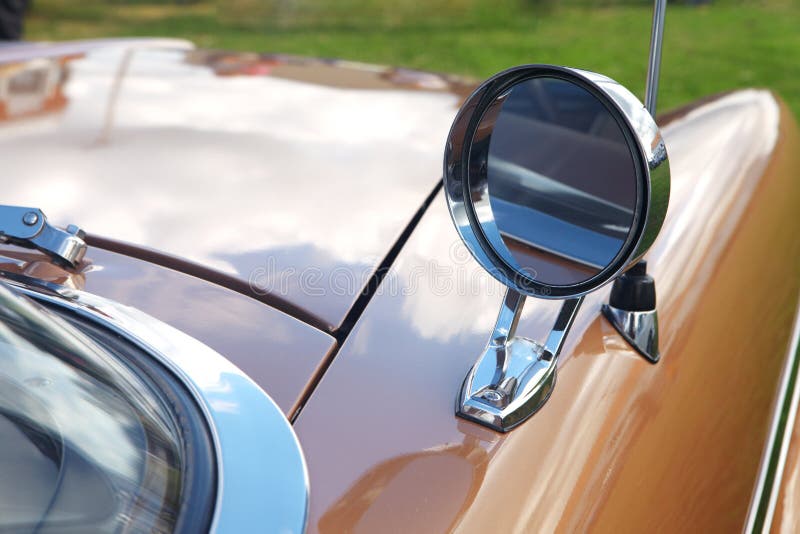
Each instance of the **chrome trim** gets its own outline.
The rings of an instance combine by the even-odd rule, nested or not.
[[[583,302],[583,297],[565,300],[553,327],[545,343],[545,349],[555,357],[559,356],[565,340],[573,323],[578,310]]]
[[[645,106],[650,115],[655,117],[656,111],[657,98],[662,50],[665,15],[667,0],[655,0],[653,18],[648,65],[648,71],[646,85]]]
[[[459,395],[456,408],[457,415],[502,432],[507,432],[536,413],[548,400],[555,386],[558,355],[584,297],[565,300],[554,326],[544,345],[530,339],[514,336],[526,296],[508,287],[491,337],[482,355],[466,376]]]
[[[612,279],[639,261],[656,239],[665,218],[670,196],[670,174],[667,150],[662,136],[655,121],[635,95],[617,82],[600,74],[574,69],[606,93],[628,121],[646,164],[647,200],[646,213],[643,219],[644,227],[638,244],[628,264],[615,274]]]
[[[784,472],[786,461],[800,401],[800,388],[797,383],[800,366],[800,305],[798,305],[788,353],[782,374],[778,397],[771,421],[769,433],[753,495],[749,508],[744,530],[747,534],[756,532],[767,533],[771,527]],[[781,425],[781,419],[785,411],[787,416]]]
[[[652,363],[659,362],[660,356],[658,342],[658,318],[656,310],[640,311],[631,311],[618,309],[608,304],[604,304],[601,309],[604,315],[626,341],[639,353]]]
[[[75,225],[70,225],[65,229],[58,228],[48,223],[45,215],[39,208],[0,205],[0,241],[37,249],[45,253],[58,263],[73,267],[80,262],[86,252],[85,232]]]
[[[40,302],[57,306],[93,321],[129,340],[153,356],[185,384],[203,411],[213,438],[217,460],[217,495],[211,530],[222,533],[236,533],[267,529],[276,532],[305,532],[308,513],[309,481],[305,460],[298,440],[288,421],[273,400],[244,373],[221,355],[190,336],[136,309],[84,292],[52,284],[43,284],[17,276],[11,278],[1,275],[14,290]]]

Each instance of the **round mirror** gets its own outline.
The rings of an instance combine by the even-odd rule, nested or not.
[[[498,252],[507,262],[545,284],[562,286],[578,284],[595,276],[613,262],[632,230],[637,197],[637,181],[635,163],[621,126],[599,99],[587,90],[564,80],[550,77],[540,77],[521,82],[499,98],[502,102],[490,137],[487,164],[488,198],[492,218],[481,223],[496,226],[485,232],[494,239],[499,232],[500,241],[495,243]]]
[[[664,145],[655,123],[636,98],[609,78],[574,70],[547,66],[526,66],[507,71],[487,81],[469,98],[456,119],[450,135],[445,164],[446,194],[456,226],[478,261],[501,281],[525,294],[547,297],[576,296],[591,291],[619,274],[646,250],[660,227],[666,209],[669,176]],[[659,182],[654,199],[653,180]]]

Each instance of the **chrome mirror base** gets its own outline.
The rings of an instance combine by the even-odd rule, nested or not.
[[[526,298],[512,289],[508,289],[491,338],[485,350],[466,377],[457,400],[456,411],[457,415],[501,432],[507,432],[537,412],[548,400],[555,386],[557,358],[567,334],[574,320],[583,298],[566,299],[555,324],[544,346],[530,339],[513,336]]]
[[[506,432],[538,411],[549,398],[555,386],[556,372],[556,359],[535,341],[523,338],[515,338],[505,345],[499,346],[490,344],[475,366],[468,375],[463,385],[457,409],[458,415],[501,432]],[[522,372],[508,374],[504,372],[498,383],[487,384],[480,379],[501,366],[501,361],[506,361],[509,368],[514,368]]]
[[[639,353],[652,363],[658,362],[660,358],[658,339],[658,318],[656,310],[640,311],[629,311],[616,308],[606,303],[602,308],[603,314],[628,343]]]

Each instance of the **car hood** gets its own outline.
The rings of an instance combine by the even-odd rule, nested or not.
[[[40,207],[56,225],[77,224],[90,234],[89,244],[144,258],[228,286],[296,313],[322,329],[336,331],[364,286],[440,182],[443,146],[450,123],[471,84],[439,75],[326,60],[197,50],[179,41],[119,40],[0,48],[0,147],[4,165],[2,203]]]

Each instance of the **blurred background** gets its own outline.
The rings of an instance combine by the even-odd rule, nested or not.
[[[529,62],[561,64],[605,73],[643,97],[653,2],[646,0],[175,0],[32,0],[26,8],[24,40],[59,40],[117,36],[157,36],[185,38],[204,48],[299,54],[415,68],[483,78],[512,65]],[[664,52],[658,110],[664,111],[703,96],[740,87],[766,87],[776,90],[800,116],[800,0],[690,0],[669,3],[666,20]]]

